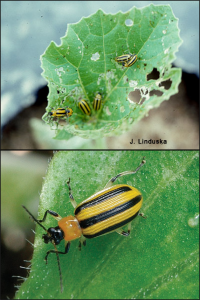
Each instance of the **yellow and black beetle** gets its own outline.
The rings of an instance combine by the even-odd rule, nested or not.
[[[91,115],[91,110],[87,102],[83,99],[79,101],[78,105],[80,109],[83,113],[87,115]]]
[[[137,55],[136,54],[132,54],[130,59],[127,61],[123,63],[124,68],[125,67],[129,67],[133,65],[137,60]]]
[[[123,63],[126,62],[131,58],[132,54],[123,54],[123,55],[116,57],[115,56],[115,61],[119,63]]]
[[[131,226],[131,222],[138,214],[145,218],[142,213],[139,213],[143,200],[141,193],[134,187],[124,184],[119,184],[111,186],[116,180],[116,179],[125,175],[134,174],[145,164],[144,157],[141,163],[134,171],[126,171],[119,174],[109,180],[104,189],[96,193],[85,200],[78,205],[77,204],[71,192],[70,179],[67,183],[69,190],[69,197],[72,204],[75,209],[74,212],[74,216],[68,216],[63,218],[57,213],[51,210],[46,210],[46,211],[42,220],[37,220],[28,210],[24,205],[23,207],[26,211],[37,224],[43,228],[46,232],[42,237],[45,243],[51,242],[54,246],[55,250],[48,250],[45,257],[45,260],[47,264],[47,258],[50,253],[56,253],[58,264],[60,277],[61,293],[63,290],[62,276],[58,254],[66,254],[69,250],[71,240],[79,238],[79,249],[81,249],[81,245],[86,245],[86,238],[92,238],[106,234],[115,231],[119,234],[126,236],[130,235]],[[47,229],[40,223],[46,221],[47,213],[54,217],[58,222],[58,226]],[[64,238],[65,242],[65,252],[58,251],[56,247]],[[121,228],[128,223],[128,231],[126,232]]]
[[[122,55],[118,57],[115,58],[115,61],[119,63],[123,63],[121,64],[125,67],[129,67],[133,65],[137,60],[137,55],[135,54],[126,54]]]
[[[101,108],[102,100],[102,96],[100,92],[97,92],[94,99],[93,104],[94,111],[95,110],[99,110]]]
[[[49,115],[53,117],[59,117],[57,118],[64,117],[69,117],[73,114],[73,110],[71,108],[67,107],[68,108],[58,108],[49,112]]]

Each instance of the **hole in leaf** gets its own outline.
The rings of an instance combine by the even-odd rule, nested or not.
[[[141,98],[141,95],[139,90],[135,90],[135,91],[130,92],[128,96],[128,100],[131,102],[136,103],[138,104]]]
[[[156,70],[158,69],[154,68],[151,73],[147,74],[147,81],[148,81],[152,79],[158,79],[160,76],[160,72]]]
[[[163,81],[159,84],[160,88],[162,85],[166,90],[170,89],[172,83],[170,79],[169,79],[165,81]]]
[[[126,19],[125,21],[125,25],[128,26],[132,26],[133,25],[133,21],[130,19]]]
[[[154,96],[154,95],[158,96],[162,96],[163,94],[164,93],[158,90],[153,90],[151,91],[150,92],[150,96]]]

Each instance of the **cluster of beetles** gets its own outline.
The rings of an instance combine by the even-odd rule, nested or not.
[[[125,67],[131,67],[137,60],[137,55],[135,54],[125,54],[115,58],[115,60],[116,62],[121,64]],[[69,117],[73,114],[73,110],[71,108],[67,107],[68,108],[58,108],[49,112],[49,114],[51,117],[55,117],[59,118],[64,117]],[[91,111],[90,107],[87,102],[83,99],[81,99],[78,104],[79,109],[86,115],[90,116],[91,115]],[[93,109],[97,111],[101,108],[102,102],[102,96],[100,92],[97,92],[94,98],[93,105]]]

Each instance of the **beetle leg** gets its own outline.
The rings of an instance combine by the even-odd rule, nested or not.
[[[81,236],[79,240],[79,244],[78,248],[79,246],[79,251],[81,251],[81,247],[82,245],[86,246],[86,238],[83,236]]]
[[[48,213],[52,216],[58,221],[62,219],[62,217],[57,213],[51,210],[46,210],[46,211],[42,220],[38,220],[38,222],[42,223],[43,222],[46,220],[47,214]]]
[[[64,252],[60,251],[52,250],[47,251],[45,258],[46,263],[47,265],[47,258],[50,253],[66,254],[68,253],[70,246],[70,242],[65,241],[65,251]]]
[[[71,203],[74,208],[76,208],[77,204],[71,192],[72,191],[70,185],[70,177],[69,180],[67,183],[69,190],[69,195]]]
[[[114,177],[110,179],[104,188],[110,187],[112,184],[113,183],[117,180],[117,178],[127,175],[132,174],[138,173],[136,172],[147,162],[144,160],[144,156],[143,159],[141,163],[136,169],[137,170],[131,171],[127,171],[120,173]]]
[[[125,236],[129,236],[130,235],[131,227],[131,222],[129,222],[128,225],[128,231],[126,232],[121,228],[117,229],[116,232],[121,235]]]
[[[145,219],[148,217],[143,214],[145,213],[140,213],[137,215],[139,215]]]
[[[117,229],[116,232],[121,235],[128,236],[130,234],[131,228],[131,223],[132,222],[128,223],[128,231],[126,232],[121,228]],[[137,214],[146,219],[148,217],[144,216],[144,214],[143,213],[139,213]]]

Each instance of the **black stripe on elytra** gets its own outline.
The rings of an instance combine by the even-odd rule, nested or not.
[[[92,201],[85,203],[84,203],[76,208],[75,211],[75,215],[77,215],[80,211],[84,209],[95,205],[107,200],[120,194],[131,190],[131,188],[127,186],[124,186],[107,192],[99,196],[94,198]]]
[[[86,112],[90,113],[90,110],[87,104],[83,102],[81,102],[82,108],[82,109],[84,112],[85,114]]]
[[[121,222],[111,226],[96,233],[92,235],[84,235],[84,237],[88,238],[88,239],[96,237],[107,233],[117,229],[129,223],[130,222],[138,215],[139,211],[136,214],[125,220]]]
[[[56,115],[65,115],[66,113],[66,111],[56,111]]]
[[[107,219],[125,211],[129,209],[134,206],[141,201],[142,197],[140,194],[132,199],[114,208],[102,213],[98,214],[97,215],[81,221],[79,222],[80,226],[82,229],[86,229],[88,227],[103,221]]]

